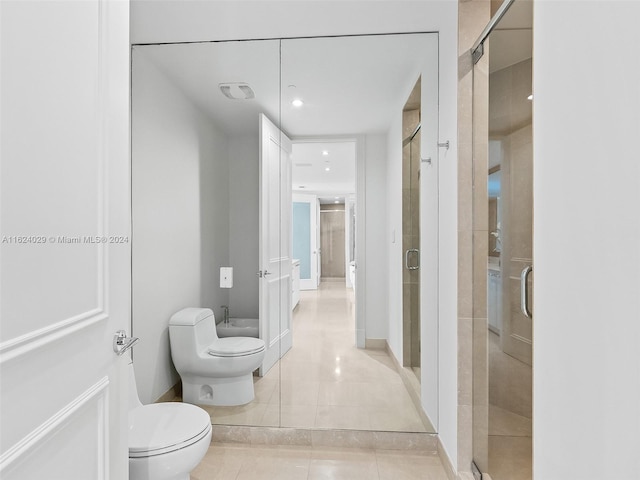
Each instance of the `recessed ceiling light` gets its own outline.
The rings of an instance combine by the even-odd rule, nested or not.
[[[330,153],[326,150],[323,150],[322,153],[323,156],[328,156],[329,154]]]
[[[326,167],[325,170],[325,171],[329,172],[327,171],[330,171],[330,167]]]
[[[295,107],[301,107],[303,105],[303,101],[302,100],[297,98],[292,101],[292,105]]]
[[[533,100],[533,94],[531,94],[526,98],[531,101]]]
[[[339,200],[335,200],[334,204],[335,202],[335,204],[339,204]]]

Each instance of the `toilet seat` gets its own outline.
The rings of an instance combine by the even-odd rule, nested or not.
[[[205,410],[189,404],[168,402],[145,405],[134,409],[129,412],[129,458],[138,458],[154,456],[175,451],[190,446],[208,435],[211,429],[211,419]]]
[[[226,337],[224,338],[220,338],[209,345],[207,352],[209,355],[219,357],[236,357],[252,355],[261,352],[265,349],[265,344],[263,340],[252,337]]]

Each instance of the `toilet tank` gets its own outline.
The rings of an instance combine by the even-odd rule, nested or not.
[[[174,314],[171,318],[169,324],[169,330],[172,356],[175,364],[182,363],[182,360],[189,361],[186,359],[195,357],[197,352],[199,352],[210,345],[217,337],[215,326],[215,318],[212,310],[205,308],[185,308]]]

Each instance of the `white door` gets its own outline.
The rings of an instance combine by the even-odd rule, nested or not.
[[[128,479],[126,355],[118,357],[112,349],[114,331],[130,327],[129,159],[129,4],[120,0],[86,0],[80,1],[2,1],[0,5],[2,54],[1,61],[1,212],[0,421],[2,432],[0,443],[0,477],[4,479]]]
[[[291,257],[290,253],[291,225],[291,141],[264,115],[260,113],[260,204],[259,237],[259,263],[260,267],[259,304],[260,337],[265,341],[267,349],[259,374],[264,375],[292,346],[291,323]]]
[[[293,257],[299,259],[301,263],[300,286],[300,290],[316,290],[318,286],[318,262],[319,252],[318,237],[319,239],[317,214],[318,210],[318,198],[314,195],[293,195],[293,210],[295,218],[293,220],[293,240],[292,253]]]

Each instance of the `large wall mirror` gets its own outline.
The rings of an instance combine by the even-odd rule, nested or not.
[[[174,360],[178,348],[183,356],[214,355],[206,344],[212,337],[194,328],[196,351],[190,353],[187,340],[169,337],[175,313],[189,306],[212,310],[218,338],[261,338],[265,345],[257,364],[242,363],[251,375],[254,397],[247,403],[245,393],[219,394],[235,381],[222,368],[212,389],[190,385],[182,394],[198,397],[215,424],[382,431],[435,432],[437,421],[437,231],[424,232],[408,257],[403,242],[412,235],[403,219],[404,197],[418,201],[421,215],[437,219],[437,33],[144,45],[133,46],[132,88],[133,332],[142,339],[133,358],[140,397],[144,403],[171,398],[173,385],[184,375]],[[407,133],[421,137],[413,156],[413,185],[403,164],[403,144]],[[420,279],[413,288],[422,301],[413,320],[403,318],[412,308],[402,288],[411,278]],[[227,357],[251,357],[255,341],[227,342]],[[407,117],[413,120],[411,132],[405,132]],[[182,318],[176,322],[188,329],[190,321]],[[415,353],[405,355],[409,344]],[[198,383],[198,371],[191,376]]]

